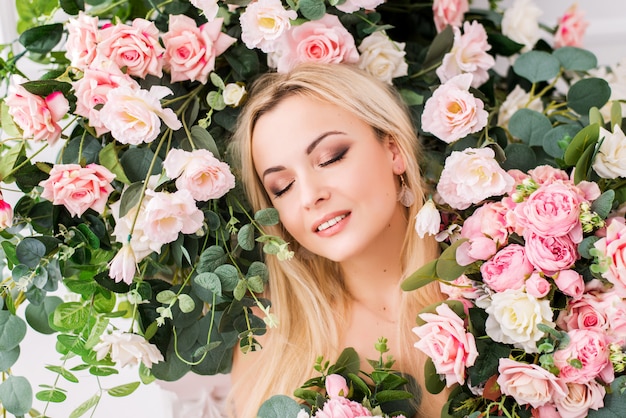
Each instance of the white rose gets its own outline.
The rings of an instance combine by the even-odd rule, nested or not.
[[[201,10],[204,15],[209,22],[213,21],[217,15],[219,11],[219,6],[217,0],[190,0],[191,4],[197,8]]]
[[[378,31],[363,39],[358,48],[361,53],[358,64],[358,66],[382,81],[391,84],[393,78],[408,75],[408,66],[404,59],[405,53],[405,44],[392,41],[384,32]]]
[[[554,327],[552,319],[553,314],[548,300],[539,300],[520,289],[509,289],[502,292],[494,293],[491,297],[491,303],[486,310],[489,315],[486,322],[486,334],[495,341],[513,345],[524,350],[528,353],[537,353],[536,342],[545,334],[537,328],[538,323]]]
[[[514,89],[510,92],[500,107],[498,114],[498,125],[505,128],[508,127],[508,123],[510,119],[517,110],[524,108],[526,108],[540,112],[543,112],[543,104],[538,96],[529,103],[530,94],[517,84]]]
[[[599,176],[604,178],[613,179],[620,177],[626,177],[626,164],[623,163],[626,161],[626,137],[619,125],[615,125],[613,133],[601,127],[600,130],[600,138],[604,139],[595,158],[592,166]]]
[[[415,217],[415,229],[418,235],[422,238],[427,234],[431,235],[435,235],[439,232],[441,221],[441,216],[432,199],[429,199],[423,206]]]
[[[95,345],[93,349],[96,353],[96,358],[100,360],[104,359],[109,352],[113,362],[118,363],[121,368],[129,364],[134,365],[138,365],[141,361],[146,367],[151,368],[153,364],[164,360],[163,356],[155,345],[149,343],[141,336],[131,333],[124,333],[118,330],[114,330],[111,334],[105,334],[100,337],[101,342]]]
[[[234,83],[230,83],[225,86],[223,93],[223,99],[225,104],[231,106],[235,107],[239,106],[239,105],[246,94],[245,86]]]
[[[532,0],[516,0],[513,5],[504,11],[502,21],[502,34],[516,42],[525,45],[521,52],[529,51],[541,37],[538,19],[542,12],[540,8],[536,6]]]

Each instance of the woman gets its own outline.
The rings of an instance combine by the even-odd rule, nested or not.
[[[437,246],[434,241],[418,238],[411,223],[423,202],[423,188],[420,175],[418,144],[407,110],[394,90],[355,68],[343,65],[305,64],[286,74],[267,74],[256,82],[240,118],[234,141],[235,156],[240,158],[242,180],[254,210],[273,206],[279,213],[282,223],[267,232],[284,237],[296,255],[289,261],[279,261],[273,256],[266,260],[270,273],[270,297],[279,328],[270,330],[261,341],[263,349],[246,354],[236,353],[233,366],[234,402],[238,418],[255,417],[260,404],[273,394],[289,394],[315,373],[312,367],[320,354],[333,363],[344,347],[354,347],[363,361],[362,370],[369,369],[365,359],[378,357],[373,345],[380,336],[386,337],[398,370],[413,375],[422,386],[424,355],[414,348],[415,336],[411,331],[419,309],[443,298],[435,286],[404,294],[399,287],[402,279],[436,256]],[[426,399],[433,396],[423,392],[420,417],[438,416],[444,398]]]

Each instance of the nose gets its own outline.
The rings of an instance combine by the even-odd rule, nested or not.
[[[330,198],[330,190],[326,181],[317,173],[309,173],[300,177],[300,187],[299,187],[301,203],[304,208],[309,209],[314,208]]]

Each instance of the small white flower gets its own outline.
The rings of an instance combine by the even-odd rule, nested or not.
[[[502,34],[508,37],[515,42],[525,45],[521,52],[529,51],[540,38],[541,34],[538,19],[542,14],[542,10],[531,0],[516,0],[513,5],[504,11],[502,21]]]
[[[218,13],[219,9],[218,0],[190,0],[191,4],[195,6],[196,8],[200,9],[208,21],[210,22],[214,20]]]
[[[277,258],[281,261],[285,261],[290,260],[294,257],[294,252],[289,250],[288,247],[288,243],[278,244],[279,251],[278,249]]]
[[[415,229],[420,238],[424,238],[425,234],[431,235],[435,235],[439,232],[441,221],[441,217],[439,211],[437,210],[432,198],[429,198],[427,202],[423,206],[415,217]]]
[[[600,130],[600,138],[604,138],[600,146],[597,154],[593,163],[593,168],[601,178],[613,179],[626,176],[626,166],[623,161],[626,161],[626,136],[619,125],[615,125],[613,133],[601,127]]]
[[[242,101],[246,94],[245,86],[241,85],[237,83],[230,83],[225,86],[223,92],[223,99],[225,104],[229,106],[236,107],[240,105]]]
[[[96,358],[101,361],[110,353],[111,360],[118,364],[121,368],[127,365],[138,365],[141,361],[146,367],[151,368],[152,364],[165,360],[156,346],[147,342],[145,338],[133,333],[126,333],[116,330],[109,334],[105,334],[100,337],[101,342],[95,345],[93,349],[96,353]]]

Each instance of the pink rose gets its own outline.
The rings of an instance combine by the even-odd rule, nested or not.
[[[132,22],[132,26],[121,24],[108,26],[101,31],[102,40],[98,45],[98,52],[112,60],[121,68],[127,68],[127,74],[143,78],[148,74],[154,75],[158,77],[162,77],[162,57],[164,50],[159,41],[159,32],[154,23],[148,20],[137,18]]]
[[[482,148],[478,149],[468,148],[462,151],[454,151],[447,158],[437,188],[438,193],[447,204],[456,209],[466,209],[472,204],[476,204],[487,198],[503,194],[513,186],[513,179],[496,163],[494,151],[489,148]]]
[[[179,190],[188,190],[196,201],[205,201],[219,198],[235,186],[235,178],[227,164],[215,158],[209,150],[200,149],[189,152],[179,149],[171,149],[166,158],[163,165],[169,178],[177,178],[176,185]]]
[[[469,4],[468,0],[434,0],[432,9],[433,11],[435,25],[438,32],[442,31],[448,24],[454,27],[460,27],[463,21],[464,14],[469,11]]]
[[[530,195],[527,200],[519,204],[515,209],[518,222],[525,228],[542,237],[559,237],[570,233],[582,239],[581,224],[579,218],[581,200],[579,194],[566,184],[561,182],[554,182],[541,187]]]
[[[351,13],[357,11],[361,9],[370,10],[374,10],[378,6],[386,0],[346,0],[344,3],[336,6],[337,9],[346,13]]]
[[[546,165],[542,165],[528,171],[528,175],[536,182],[540,185],[550,184],[556,181],[568,181],[569,177],[567,173],[563,170],[555,168],[551,166]]]
[[[0,192],[0,231],[4,229],[12,226],[13,220],[13,211],[10,204],[7,203],[3,198],[2,194]]]
[[[585,16],[584,12],[578,10],[578,6],[575,2],[559,20],[554,39],[554,47],[558,48],[566,46],[578,47],[582,47],[582,39],[590,22],[585,20]]]
[[[626,224],[616,220],[611,220],[606,229],[606,236],[597,241],[594,245],[608,261],[607,269],[601,275],[615,286],[614,287],[620,296],[626,297]]]
[[[469,279],[466,275],[461,275],[460,277],[451,282],[440,281],[439,285],[442,293],[448,295],[448,299],[460,300],[465,299],[476,299],[478,295],[474,286],[474,282]]]
[[[326,14],[322,19],[306,22],[298,26],[290,28],[282,38],[282,44],[278,47],[279,51],[276,63],[277,71],[281,73],[287,73],[298,64],[306,62],[335,63],[356,63],[360,57],[353,37],[342,25],[337,16]]]
[[[478,237],[462,243],[457,249],[456,254],[457,263],[462,266],[466,266],[478,260],[487,260],[495,254],[497,250],[497,244],[492,239],[485,237]]]
[[[144,226],[144,231],[146,235],[150,240],[164,244],[171,242],[177,239],[179,233],[190,234],[196,233],[202,227],[204,219],[203,213],[197,208],[194,200],[190,193],[186,190],[180,190],[174,193],[158,192],[147,190],[145,193],[153,197],[146,206],[146,222]]]
[[[557,321],[557,325],[561,328],[567,331],[575,329],[595,329],[605,331],[609,328],[609,322],[606,313],[606,306],[601,297],[601,293],[593,292],[583,293],[581,298],[569,301],[565,310],[560,311]]]
[[[531,232],[525,235],[526,244],[525,248],[528,259],[534,267],[548,276],[552,276],[561,270],[569,269],[579,257],[576,244],[567,236],[557,237],[543,237]]]
[[[421,119],[423,130],[432,134],[447,143],[452,143],[468,135],[479,131],[486,126],[488,114],[482,101],[471,94],[469,90],[473,78],[472,74],[462,74],[454,77],[438,87],[430,98],[426,102]]]
[[[46,140],[50,145],[54,145],[61,135],[62,130],[58,123],[69,111],[69,103],[62,93],[58,91],[52,93],[44,98],[28,92],[22,85],[17,85],[14,90],[5,98],[5,103],[8,108],[8,112],[12,117],[14,121],[23,131],[24,138],[32,138],[38,141],[42,141]]]
[[[169,30],[162,37],[165,47],[164,61],[166,70],[170,71],[172,82],[187,80],[200,81],[203,85],[207,82],[209,73],[214,70],[216,57],[221,54],[237,40],[221,32],[223,18],[218,18],[197,28],[195,21],[186,15],[170,15]]]
[[[539,274],[540,273],[535,272],[525,281],[526,292],[530,295],[536,298],[542,298],[546,296],[550,292],[551,288],[551,283]]]
[[[561,292],[575,299],[579,299],[583,295],[584,291],[585,284],[583,279],[581,275],[577,272],[573,270],[563,270],[557,273],[554,279],[555,283]]]
[[[569,344],[563,348],[556,351],[553,353],[554,365],[560,369],[559,379],[566,383],[586,383],[597,378],[601,379],[605,383],[611,383],[614,378],[614,373],[611,361],[609,359],[609,338],[602,332],[597,330],[585,329],[574,329],[567,332],[570,339]],[[571,363],[575,360],[579,361],[576,366]]]
[[[531,275],[534,269],[532,265],[528,260],[526,256],[524,247],[518,244],[512,244],[505,247],[496,253],[494,257],[482,264],[480,268],[484,283],[497,292],[501,292],[508,289],[519,289],[523,287],[526,278]]]
[[[336,397],[329,400],[324,404],[322,409],[318,410],[312,418],[356,418],[372,416],[370,411],[360,404],[342,397]]]
[[[464,73],[468,73],[473,75],[471,86],[477,88],[489,79],[488,70],[495,65],[495,59],[487,53],[491,48],[487,41],[487,34],[483,26],[479,23],[475,21],[473,23],[465,22],[463,26],[463,35],[458,27],[454,27],[454,43],[451,51],[444,56],[441,66],[437,68],[436,73],[443,84],[455,76]]]
[[[566,397],[555,401],[555,403],[561,418],[583,418],[587,417],[589,409],[598,410],[604,406],[604,397],[606,393],[605,387],[601,384],[594,380],[583,384],[575,383],[567,383],[568,393]]]
[[[530,404],[534,408],[538,408],[548,403],[565,397],[567,393],[567,388],[563,382],[553,374],[537,365],[518,362],[508,358],[501,358],[499,362],[497,383],[500,385],[501,390],[505,395],[513,397],[520,405]]]
[[[328,397],[332,398],[341,397],[345,397],[348,395],[349,391],[346,380],[341,375],[335,374],[331,374],[326,377],[325,382],[326,392]]]
[[[71,65],[80,69],[85,69],[92,63],[96,56],[97,46],[99,39],[98,18],[86,14],[81,10],[76,18],[69,18],[67,26],[68,34],[67,41],[65,46],[66,50],[66,57],[70,60]]]
[[[506,244],[510,232],[508,222],[506,215],[509,210],[500,200],[499,202],[490,202],[481,206],[473,212],[473,214],[464,221],[461,236],[464,238],[474,238],[483,236],[487,236],[500,245]]]
[[[531,414],[533,418],[561,418],[561,416],[554,405],[551,403],[547,403],[539,407],[532,409]]]
[[[137,268],[137,260],[131,245],[129,243],[125,243],[122,248],[111,261],[109,265],[109,277],[113,279],[116,283],[122,281],[127,284],[131,284],[135,275]]]
[[[88,68],[84,70],[83,77],[74,83],[75,94],[77,98],[75,114],[88,118],[89,126],[95,128],[98,137],[110,131],[102,122],[100,118],[100,111],[98,105],[104,105],[107,100],[107,95],[109,91],[120,86],[124,86],[134,90],[138,90],[139,86],[130,76],[123,74],[114,64],[111,72],[101,69],[94,69]]]
[[[446,304],[442,303],[436,307],[437,314],[429,313],[423,313],[418,316],[427,323],[412,329],[421,339],[414,345],[431,358],[438,374],[445,375],[447,387],[456,383],[464,384],[466,375],[466,368],[471,367],[478,356],[474,336],[466,331],[463,320]]]
[[[242,31],[241,35],[241,39],[245,44],[248,49],[258,48],[265,52],[270,52],[275,50],[279,40],[282,36],[291,26],[291,20],[297,19],[297,12],[293,10],[286,10],[280,0],[258,0],[248,4],[244,12],[240,17],[240,22]]]
[[[173,93],[168,87],[153,85],[149,91],[142,89],[138,90],[127,86],[119,87],[108,91],[105,105],[100,110],[100,119],[104,126],[111,131],[111,135],[120,143],[135,145],[152,142],[160,132],[162,119],[168,127],[174,130],[180,129],[182,125],[172,109],[161,107],[160,99]]]
[[[56,205],[63,205],[72,216],[80,216],[88,209],[92,209],[99,213],[103,212],[109,195],[113,190],[111,183],[115,176],[106,168],[96,164],[90,164],[85,167],[75,164],[58,164],[52,167],[47,180],[41,181],[40,186],[44,188],[41,197],[49,200]]]

